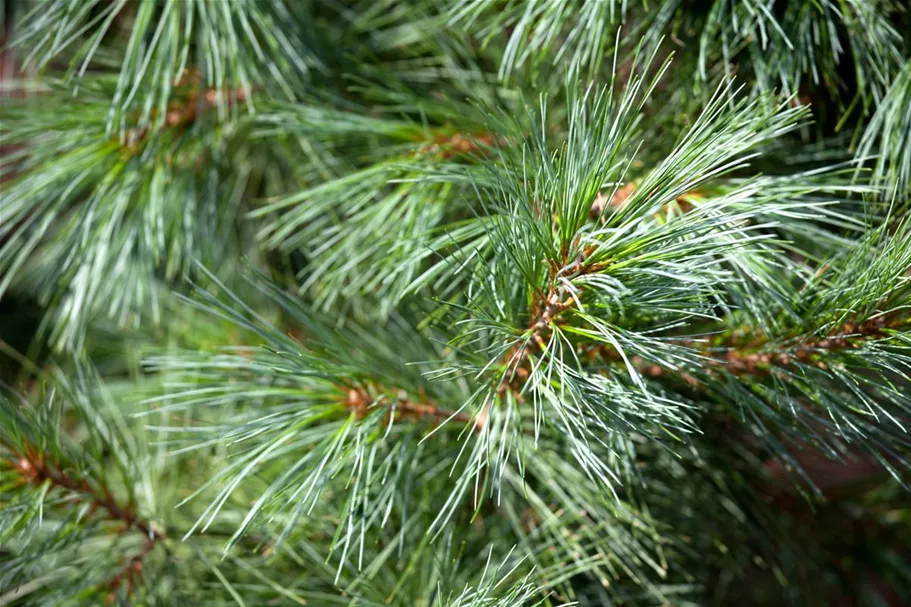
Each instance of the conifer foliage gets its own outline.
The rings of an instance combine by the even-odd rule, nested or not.
[[[631,605],[901,605],[911,603],[911,10],[899,0],[413,0],[0,0],[5,35],[0,103],[0,378],[0,605],[299,605],[459,607],[533,607]]]

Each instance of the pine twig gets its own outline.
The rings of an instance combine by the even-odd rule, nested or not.
[[[146,555],[153,550],[157,542],[149,539],[147,539],[142,549],[136,554],[131,557],[121,570],[105,582],[98,587],[103,588],[109,588],[109,593],[107,599],[108,604],[112,604],[115,599],[117,590],[125,583],[127,584],[127,595],[130,596],[134,591],[136,580],[141,574],[143,569],[143,561]]]
[[[502,143],[501,138],[494,134],[488,132],[468,133],[458,133],[452,134],[440,132],[432,135],[431,142],[422,147],[421,151],[439,153],[442,159],[449,160],[461,154],[470,154],[479,152],[486,148],[492,148]]]
[[[536,291],[531,308],[532,312],[529,324],[530,335],[521,346],[510,348],[502,361],[507,371],[508,379],[497,388],[500,393],[507,389],[511,390],[515,396],[521,400],[521,394],[525,382],[531,374],[528,364],[529,356],[546,349],[546,339],[550,336],[553,322],[566,310],[572,306],[574,300],[567,295],[566,287],[558,284],[560,278],[570,279],[585,274],[603,269],[605,263],[587,264],[588,257],[594,252],[595,248],[591,246],[583,250],[571,264],[565,252],[562,265],[550,264],[549,287],[546,295],[541,291]]]
[[[162,126],[169,129],[185,129],[200,119],[210,110],[218,105],[222,100],[226,100],[230,103],[246,104],[247,98],[246,91],[241,87],[231,90],[208,89],[200,96],[198,88],[192,88],[183,102],[171,102],[165,113]],[[148,125],[129,129],[126,133],[125,139],[127,147],[132,150],[138,149],[147,138],[150,129]],[[176,83],[178,87],[185,86],[199,81],[199,73],[191,70]],[[157,117],[157,111],[153,108],[148,117],[154,121]]]
[[[93,487],[83,479],[77,480],[60,469],[47,464],[37,450],[30,449],[24,454],[19,454],[19,461],[13,463],[13,467],[18,470],[29,483],[39,486],[47,482],[56,487],[69,491],[82,501],[86,501],[98,509],[106,511],[108,520],[123,522],[126,530],[135,528],[151,539],[158,539],[161,534],[147,522],[138,518],[132,505],[124,507],[117,503],[107,487],[103,485],[100,490]]]
[[[751,374],[767,372],[770,367],[779,366],[788,366],[795,362],[805,363],[812,362],[813,355],[821,351],[846,350],[859,348],[864,342],[885,336],[886,329],[899,325],[899,321],[890,322],[885,315],[857,324],[847,323],[824,337],[809,339],[799,343],[788,351],[782,352],[759,352],[735,348],[728,349],[721,363],[733,374]],[[816,362],[818,366],[824,366],[823,362]]]
[[[801,341],[784,351],[761,351],[771,345],[771,340],[762,335],[748,343],[735,345],[728,343],[721,356],[715,355],[715,348],[707,348],[701,347],[710,367],[722,367],[730,373],[736,375],[769,375],[775,367],[786,367],[796,363],[813,363],[821,368],[825,368],[825,363],[821,361],[814,361],[814,356],[823,351],[833,351],[857,349],[870,340],[884,337],[888,329],[900,326],[909,320],[905,318],[890,318],[885,314],[857,324],[849,322],[837,329],[822,337],[814,337]],[[658,364],[641,366],[640,371],[645,375],[656,377],[664,375],[667,371]],[[700,347],[696,342],[687,342],[686,345]]]
[[[346,409],[352,412],[357,419],[361,419],[367,415],[371,409],[380,406],[386,406],[395,411],[394,420],[409,420],[416,421],[430,419],[435,420],[440,423],[449,419],[466,424],[474,424],[479,431],[483,427],[485,420],[440,407],[435,401],[429,399],[419,402],[409,399],[404,392],[398,391],[401,395],[396,399],[391,399],[384,394],[386,390],[380,390],[375,387],[371,390],[360,386],[352,386],[348,389],[347,398],[343,403]],[[382,393],[377,397],[371,397],[371,391]]]
[[[639,184],[633,181],[618,188],[609,199],[604,193],[599,192],[594,201],[589,213],[590,219],[606,222],[605,209],[610,208],[616,210],[622,209]],[[653,215],[656,219],[660,219],[672,210],[676,210],[680,213],[686,213],[694,208],[693,199],[698,199],[700,195],[698,191],[692,191],[677,198],[673,201],[662,206],[660,210]]]
[[[139,532],[146,538],[142,549],[131,557],[125,566],[113,576],[98,586],[110,589],[109,601],[113,600],[114,593],[125,582],[128,586],[128,594],[132,594],[135,584],[135,579],[141,572],[144,558],[166,537],[165,531],[157,529],[149,522],[138,517],[133,504],[121,505],[114,497],[107,486],[102,483],[100,487],[94,487],[84,479],[75,478],[57,466],[48,463],[38,449],[30,446],[20,452],[11,448],[11,452],[18,460],[10,462],[13,468],[21,474],[24,482],[37,486],[47,483],[73,496],[76,500],[89,504],[93,511],[103,511],[107,520],[123,523],[121,534],[134,529]]]

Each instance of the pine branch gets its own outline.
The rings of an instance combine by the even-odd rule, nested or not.
[[[911,320],[907,315],[892,314],[878,316],[858,324],[847,323],[823,336],[812,335],[788,340],[780,337],[772,339],[760,332],[745,340],[741,331],[734,329],[726,340],[709,343],[704,340],[673,340],[673,344],[698,353],[700,361],[704,361],[708,372],[714,368],[722,369],[733,375],[746,375],[761,376],[773,374],[779,368],[799,364],[813,364],[822,369],[826,368],[825,353],[861,349],[867,342],[889,337],[893,331],[901,331]],[[632,361],[644,376],[656,378],[667,377],[679,373],[679,369],[670,369],[658,364],[648,364],[639,357],[633,357]],[[589,352],[609,361],[616,362],[622,361],[614,348],[600,346]]]
[[[869,122],[857,147],[858,164],[864,165],[871,157],[875,158],[874,171],[874,181],[887,187],[888,197],[896,203],[898,213],[907,212],[907,200],[911,199],[911,118],[907,109],[911,101],[911,61],[907,61],[902,69],[893,80],[887,92]]]
[[[185,98],[173,100],[169,103],[160,129],[185,129],[190,127],[198,120],[202,119],[207,112],[225,105],[232,107],[246,105],[248,95],[244,89],[222,90],[211,88],[200,92],[198,87],[199,79],[198,71],[185,73],[177,83],[176,88],[183,88],[187,90]],[[154,134],[149,123],[130,128],[119,136],[129,152],[136,153],[151,141]],[[152,124],[158,123],[157,111],[153,110],[148,118],[148,122]],[[192,87],[188,85],[194,81],[198,86]]]
[[[142,535],[145,541],[141,550],[128,558],[126,566],[99,586],[110,590],[110,601],[122,585],[126,584],[127,588],[126,593],[127,597],[132,596],[137,577],[141,575],[144,558],[161,542],[167,539],[167,533],[137,516],[134,503],[123,505],[118,503],[107,486],[102,482],[99,487],[94,487],[85,478],[75,478],[67,473],[63,469],[48,462],[36,447],[28,445],[22,454],[18,454],[12,446],[8,446],[12,455],[19,455],[18,461],[7,460],[7,464],[22,475],[23,481],[39,487],[47,483],[63,492],[73,500],[86,503],[94,510],[103,510],[105,519],[123,524],[122,533],[135,529]]]
[[[515,346],[508,350],[503,360],[506,382],[496,388],[499,393],[508,386],[517,398],[522,398],[522,393],[532,372],[530,358],[547,349],[547,343],[552,336],[553,328],[558,321],[561,313],[572,308],[575,304],[574,297],[577,297],[570,285],[571,280],[589,273],[594,273],[606,269],[609,263],[603,262],[592,264],[587,263],[589,256],[596,248],[592,246],[582,251],[571,263],[565,256],[561,264],[551,263],[549,267],[549,277],[546,282],[549,286],[546,294],[535,290],[530,307],[532,312],[528,330],[521,346]]]
[[[125,129],[124,118],[138,108],[145,124],[156,110],[159,118],[150,125],[155,129],[166,125],[167,106],[175,87],[190,62],[196,59],[203,68],[202,78],[207,86],[221,89],[238,87],[251,104],[254,85],[268,83],[289,96],[294,75],[307,73],[320,62],[307,50],[306,36],[289,35],[275,26],[278,22],[297,23],[302,11],[279,0],[266,3],[242,0],[221,6],[201,0],[85,0],[36,0],[28,14],[17,24],[15,44],[27,55],[26,63],[33,63],[43,69],[62,56],[68,63],[67,81],[82,79],[90,68],[111,68],[104,55],[113,54],[117,58],[112,72],[119,73],[107,125],[121,131]],[[214,100],[221,118],[227,107],[224,100]]]
[[[311,261],[306,276],[301,276],[300,292],[313,294],[327,312],[341,298],[369,295],[379,299],[379,312],[390,310],[405,294],[426,259],[433,256],[434,240],[447,233],[451,222],[472,214],[465,195],[471,186],[433,183],[421,177],[449,163],[472,164],[495,161],[495,150],[508,140],[478,108],[457,100],[428,105],[411,91],[398,93],[387,101],[382,90],[369,90],[387,105],[374,104],[359,111],[331,111],[313,103],[289,105],[284,111],[260,116],[257,122],[268,125],[266,133],[279,135],[274,125],[298,133],[313,145],[319,145],[320,183],[269,202],[248,215],[263,222],[258,236],[267,247],[285,251],[302,250]]]
[[[714,0],[698,11],[675,0],[637,6],[608,0],[593,3],[550,0],[529,3],[509,2],[502,6],[491,0],[459,0],[452,2],[451,21],[471,31],[486,44],[502,44],[500,74],[505,79],[527,66],[533,71],[559,67],[571,73],[595,74],[605,53],[605,47],[619,25],[633,42],[641,38],[657,49],[668,31],[675,46],[688,50],[687,78],[710,84],[737,74],[758,91],[784,90],[789,96],[806,90],[808,84],[838,97],[841,93],[835,83],[843,82],[851,72],[860,96],[849,103],[863,102],[865,108],[880,100],[901,63],[904,44],[894,24],[902,6],[888,0],[864,4],[794,0],[775,4],[762,0],[754,0],[732,3],[727,0]],[[677,102],[692,107],[692,97]],[[626,40],[617,38],[621,47]]]
[[[100,82],[98,90],[87,90],[73,114],[61,114],[53,108],[70,97],[56,90],[37,108],[26,101],[4,104],[2,130],[5,140],[26,144],[15,179],[4,185],[4,215],[0,230],[0,292],[26,293],[48,308],[44,331],[56,349],[80,349],[88,323],[101,317],[138,324],[137,312],[146,311],[151,319],[160,318],[159,293],[190,268],[190,259],[224,256],[231,249],[254,255],[252,238],[236,223],[243,210],[236,207],[246,188],[255,187],[261,171],[271,164],[266,148],[251,161],[245,160],[252,151],[239,124],[218,126],[211,104],[224,104],[230,95],[235,105],[242,102],[238,94],[184,90],[184,99],[175,98],[173,109],[157,116],[170,127],[155,130],[141,120],[124,133],[125,139],[112,140],[104,126],[109,90]]]
[[[15,446],[7,445],[10,453],[19,460],[7,458],[7,463],[21,474],[24,481],[39,487],[45,483],[62,490],[78,501],[82,501],[97,509],[104,510],[106,519],[122,523],[125,531],[136,529],[152,543],[165,539],[166,535],[163,531],[156,530],[148,521],[138,518],[133,504],[122,505],[116,501],[108,487],[102,483],[99,487],[94,487],[85,479],[72,477],[58,466],[48,462],[36,446],[26,446],[24,452],[19,454]]]
[[[32,382],[30,403],[0,399],[0,602],[75,605],[94,599],[147,604],[310,604],[481,607],[778,603],[828,604],[835,595],[883,598],[882,583],[909,589],[901,488],[911,467],[911,224],[906,215],[907,14],[897,1],[765,0],[637,3],[571,0],[344,0],[340,2],[165,0],[27,0],[31,11],[15,24],[16,50],[41,71],[34,86],[1,89],[40,93],[2,102],[3,209],[0,215],[0,293],[48,310],[37,339],[66,355],[64,372]],[[839,472],[867,479],[836,496],[816,478]],[[829,532],[849,510],[850,538]],[[260,271],[239,282],[243,256]],[[76,361],[93,360],[108,385]],[[182,296],[184,275],[196,283],[190,297]],[[795,507],[804,490],[812,507]]]
[[[39,407],[26,402],[14,403],[0,398],[0,415],[3,419],[0,435],[0,466],[4,470],[5,510],[0,532],[10,552],[4,554],[4,587],[47,574],[59,578],[60,588],[50,589],[49,599],[72,600],[80,593],[87,597],[106,592],[110,602],[118,596],[136,598],[140,576],[150,555],[169,538],[163,528],[138,514],[131,474],[135,472],[135,438],[129,435],[116,413],[111,417],[104,416],[98,403],[107,397],[94,382],[98,379],[91,369],[79,367],[73,380],[57,374],[42,376],[44,387],[51,387],[50,396]],[[95,553],[92,568],[73,578],[66,568],[53,567],[58,556],[81,542],[96,543],[104,551]],[[139,537],[142,541],[138,549],[122,558],[121,540],[132,546]],[[67,563],[85,563],[77,551],[69,554]],[[79,449],[68,431],[80,434]]]
[[[389,422],[404,421],[418,421],[427,419],[436,420],[436,424],[451,421],[466,425],[475,425],[479,430],[483,428],[484,420],[467,414],[442,408],[432,400],[424,399],[420,402],[410,401],[402,391],[391,391],[373,386],[353,386],[348,389],[348,396],[344,403],[345,407],[354,414],[356,418],[361,419],[377,407],[389,409],[387,416]],[[390,392],[397,393],[397,398],[391,399],[387,396]]]
[[[571,78],[580,73],[594,73],[599,66],[614,27],[623,13],[626,5],[615,0],[605,0],[601,2],[583,2],[555,0],[527,3],[512,1],[503,6],[492,0],[456,0],[450,3],[450,23],[469,28],[484,24],[478,35],[487,44],[498,40],[505,33],[506,42],[499,75],[506,80],[527,63],[534,70],[540,69],[545,62],[562,60]]]

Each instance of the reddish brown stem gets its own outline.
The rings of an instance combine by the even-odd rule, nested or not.
[[[440,422],[450,419],[465,424],[473,423],[480,429],[485,421],[480,418],[475,419],[471,415],[457,412],[440,407],[437,403],[429,399],[418,402],[405,398],[393,400],[386,396],[385,392],[375,388],[371,389],[359,386],[349,386],[347,394],[347,398],[344,402],[345,407],[356,415],[359,420],[368,414],[370,409],[378,405],[385,406],[390,406],[394,403],[396,420],[421,420],[432,419]],[[380,395],[376,397],[371,396],[371,391]]]
[[[120,571],[100,586],[109,589],[107,600],[108,604],[112,604],[116,599],[116,593],[121,586],[126,582],[127,588],[127,596],[132,595],[135,588],[137,579],[141,576],[143,569],[143,561],[147,554],[153,550],[157,542],[148,538],[142,549],[136,554],[132,556]]]
[[[48,481],[54,486],[68,491],[79,499],[88,503],[95,509],[105,511],[109,520],[118,521],[124,524],[126,530],[135,528],[152,540],[159,540],[160,534],[149,523],[138,518],[132,505],[124,506],[119,505],[105,485],[100,488],[93,487],[84,479],[75,479],[62,470],[47,464],[33,449],[27,449],[26,455],[20,455],[19,461],[13,464],[31,484],[41,485]]]
[[[550,336],[554,321],[566,310],[572,306],[573,301],[564,287],[558,285],[558,280],[561,276],[567,279],[597,271],[606,267],[607,262],[592,264],[588,263],[589,258],[595,250],[595,246],[590,246],[585,249],[570,264],[568,251],[564,251],[562,264],[550,263],[548,282],[549,286],[546,295],[541,291],[536,292],[531,308],[532,312],[528,327],[531,332],[521,347],[517,346],[509,349],[503,359],[502,364],[507,370],[506,381],[497,388],[500,394],[509,389],[519,400],[526,380],[530,375],[529,360],[530,356],[545,349],[547,340]]]
[[[151,523],[138,517],[133,504],[122,505],[117,502],[106,485],[94,486],[84,479],[76,479],[59,467],[47,463],[43,454],[35,447],[26,447],[21,454],[17,449],[9,449],[19,459],[10,462],[13,468],[18,471],[26,482],[38,486],[48,483],[53,487],[65,491],[78,500],[90,505],[93,511],[103,511],[107,520],[123,523],[122,532],[136,530],[144,536],[145,542],[142,550],[130,558],[126,566],[101,586],[110,589],[109,599],[113,598],[113,594],[125,581],[128,585],[128,592],[132,594],[136,578],[142,571],[142,562],[146,555],[162,540],[166,537],[165,533],[153,527]]]
[[[604,193],[599,192],[594,201],[589,213],[590,218],[594,220],[601,218],[602,223],[606,221],[604,211],[607,206],[615,210],[619,210],[626,206],[627,201],[636,189],[636,182],[629,182],[618,188],[609,199]],[[675,210],[681,213],[686,213],[694,208],[693,200],[699,198],[700,194],[695,190],[675,199],[673,202],[663,205],[659,211],[654,214],[654,218],[661,218],[667,215],[669,211]]]
[[[203,92],[201,99],[197,89],[193,88],[188,93],[185,101],[174,101],[169,104],[164,117],[164,127],[172,129],[188,127],[198,120],[221,101],[225,100],[232,104],[238,103],[243,104],[247,99],[245,90],[241,88],[230,90],[209,89]],[[131,150],[140,146],[148,134],[149,127],[145,126],[131,129],[126,133],[126,143]],[[177,87],[186,87],[189,83],[198,82],[199,76],[192,73],[178,81]],[[156,113],[153,109],[151,117],[156,118]]]
[[[499,142],[498,137],[490,133],[482,132],[473,135],[458,133],[452,135],[444,134],[438,134],[433,137],[433,142],[429,148],[439,152],[444,159],[449,159],[459,154],[468,154],[482,151],[483,149],[496,146]]]
[[[679,344],[702,351],[710,368],[723,368],[733,375],[765,375],[773,372],[775,368],[787,367],[795,363],[810,364],[825,368],[825,362],[814,359],[820,352],[856,349],[872,339],[884,337],[888,329],[897,327],[907,322],[907,318],[892,318],[884,315],[856,324],[848,322],[826,336],[806,339],[790,346],[784,345],[780,351],[763,351],[772,345],[770,340],[761,333],[746,343],[735,343],[733,338],[719,347],[708,348],[702,342],[684,341]],[[664,367],[656,364],[645,364],[640,357],[633,357],[632,361],[642,375],[660,378],[670,371]],[[621,360],[614,349],[602,346],[597,349],[597,354],[605,360]]]

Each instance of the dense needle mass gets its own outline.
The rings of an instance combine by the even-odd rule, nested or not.
[[[457,607],[533,607],[629,605],[901,605],[911,602],[911,434],[911,10],[894,0],[662,0],[647,3],[591,0],[0,0],[6,36],[0,96],[0,380],[0,605],[306,605]]]

